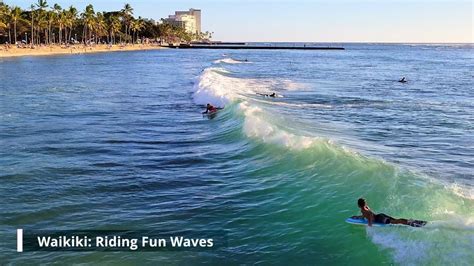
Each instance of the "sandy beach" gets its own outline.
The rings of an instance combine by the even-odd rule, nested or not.
[[[70,47],[56,45],[46,46],[38,46],[34,48],[27,47],[25,48],[19,48],[13,45],[8,48],[4,45],[0,47],[0,58],[7,57],[30,56],[42,56],[64,54],[81,54],[103,52],[129,51],[142,50],[162,49],[163,48],[157,45],[145,44],[137,44],[135,45],[114,45],[110,46],[106,45],[96,45],[92,46],[76,45],[68,46]]]

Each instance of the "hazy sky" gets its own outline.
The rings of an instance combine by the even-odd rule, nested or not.
[[[126,1],[133,6],[135,16],[159,19],[181,9],[198,8],[202,9],[202,24],[203,30],[213,31],[215,40],[232,41],[295,41],[320,42],[470,42],[474,41],[473,24],[473,0],[293,0],[194,0],[88,0],[46,0],[50,6],[58,2],[63,8],[72,4],[81,10],[89,3],[93,4],[97,11],[120,10]],[[37,0],[3,0],[10,5],[17,5],[25,8]]]

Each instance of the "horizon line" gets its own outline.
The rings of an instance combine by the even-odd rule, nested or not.
[[[230,40],[232,41],[224,40],[212,40],[215,42],[233,42],[254,43],[336,43],[357,44],[473,44],[474,46],[474,41],[472,42],[390,42],[368,41],[238,41]]]

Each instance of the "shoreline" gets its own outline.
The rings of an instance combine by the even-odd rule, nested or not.
[[[64,46],[55,45],[47,46],[41,46],[33,48],[28,47],[24,48],[19,48],[13,45],[10,46],[10,48],[6,49],[6,46],[0,46],[0,58],[20,57],[25,56],[39,56],[62,55],[85,54],[108,52],[133,51],[150,50],[156,50],[165,48],[158,45],[145,44],[125,45],[114,45],[110,46],[103,44],[91,46],[77,45],[73,45],[68,47]]]

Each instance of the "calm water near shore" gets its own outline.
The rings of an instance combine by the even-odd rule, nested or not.
[[[395,45],[347,44],[344,51],[166,50],[0,59],[0,224],[0,262],[25,263],[147,263],[192,264],[197,262],[243,264],[310,264],[363,265],[380,263],[445,265],[450,264],[469,265],[474,262],[474,160],[474,48],[470,45]],[[206,252],[92,252],[16,253],[15,228],[28,230],[123,229],[129,230],[183,228],[196,231],[218,230],[226,233],[228,248]],[[368,228],[345,224],[345,218],[357,214],[356,199],[364,196],[373,210],[399,217],[423,219],[431,222],[424,228],[398,227]],[[200,113],[207,102],[224,108],[212,120]],[[270,98],[256,94],[275,92],[282,97]],[[396,81],[403,76],[409,81],[405,85]]]

